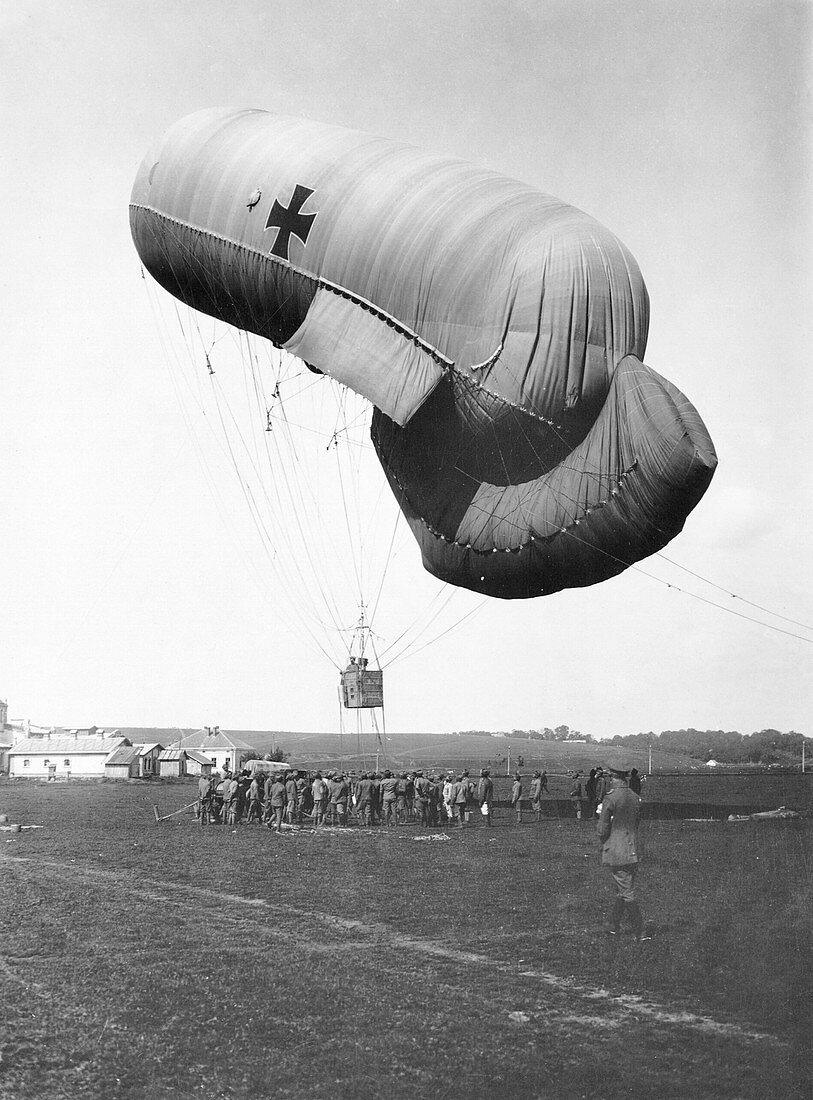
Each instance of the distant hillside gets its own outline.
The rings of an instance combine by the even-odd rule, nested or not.
[[[506,772],[510,758],[511,770],[540,768],[550,773],[573,771],[588,772],[591,767],[625,762],[645,773],[649,763],[648,749],[610,745],[606,743],[552,742],[506,736],[406,733],[390,734],[380,743],[368,732],[360,740],[353,734],[306,733],[286,731],[263,732],[241,731],[241,736],[255,747],[261,755],[279,747],[292,762],[309,766],[332,767],[342,765],[352,767],[374,767],[378,753],[379,766],[399,770],[418,767],[430,769],[491,767],[496,772]],[[698,761],[682,755],[652,750],[652,767],[657,771],[691,770],[698,768]]]
[[[495,775],[519,768],[526,772],[538,768],[552,774],[579,771],[585,774],[596,765],[607,766],[624,761],[646,774],[649,764],[649,746],[644,743],[625,745],[614,741],[546,741],[513,734],[495,735],[472,733],[434,734],[423,732],[389,734],[380,740],[368,731],[359,739],[355,733],[346,734],[269,730],[221,729],[221,733],[251,747],[261,756],[280,748],[290,762],[313,768],[346,767],[358,770],[376,767],[397,770],[420,768],[431,770],[491,767]],[[197,731],[190,728],[120,727],[108,726],[109,731],[115,729],[135,743],[156,742],[168,746]],[[703,763],[687,754],[652,747],[652,768],[659,772],[697,770]]]

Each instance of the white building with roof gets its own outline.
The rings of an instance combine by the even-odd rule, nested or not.
[[[8,753],[13,746],[13,741],[11,735],[7,732],[0,731],[0,773],[4,773],[8,771]]]
[[[246,755],[255,752],[253,747],[236,733],[223,731],[218,727],[205,727],[186,736],[179,742],[178,747],[198,752],[211,760],[215,769],[222,770],[227,769],[232,772],[239,770]]]
[[[11,778],[53,779],[58,778],[92,778],[104,776],[106,763],[111,754],[128,740],[117,732],[109,736],[105,730],[92,727],[84,730],[54,730],[40,736],[26,738],[16,742],[8,752],[8,771]]]

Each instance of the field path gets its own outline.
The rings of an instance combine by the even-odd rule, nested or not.
[[[0,861],[16,873],[42,872],[104,890],[133,896],[162,905],[205,912],[209,921],[226,926],[237,924],[257,942],[272,940],[302,952],[318,956],[342,951],[382,950],[392,955],[395,966],[414,965],[415,959],[448,963],[453,967],[478,968],[478,972],[511,973],[522,996],[514,994],[514,1013],[509,1002],[498,1007],[520,1026],[541,1023],[543,1016],[584,1029],[615,1029],[636,1018],[665,1033],[684,1033],[781,1047],[785,1044],[775,1035],[733,1022],[584,983],[542,969],[451,946],[441,941],[406,934],[384,923],[342,917],[328,912],[139,875],[131,872],[37,858],[0,856]]]

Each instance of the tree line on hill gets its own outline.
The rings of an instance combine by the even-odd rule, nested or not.
[[[483,736],[513,738],[534,741],[574,741],[591,743],[595,740],[592,735],[582,733],[577,730],[572,730],[566,725],[561,725],[552,729],[548,727],[534,729],[503,731],[498,732],[483,730],[468,730],[454,731],[452,736]]]
[[[795,731],[783,732],[773,729],[765,729],[749,734],[742,734],[736,731],[689,729],[669,730],[656,734],[652,732],[613,737],[605,743],[633,748],[652,748],[664,752],[732,764],[797,765],[801,759],[803,743],[807,755],[813,755],[813,740]]]
[[[656,734],[652,731],[626,735],[616,735],[600,744],[655,751],[730,764],[794,765],[800,761],[804,742],[806,754],[813,760],[813,740],[795,731],[783,732],[773,729],[765,729],[749,734],[742,734],[737,731],[711,730],[688,729],[668,730]],[[483,730],[464,730],[455,732],[455,736],[497,736],[534,741],[577,742],[596,743],[591,735],[572,730],[566,724],[555,727],[495,733]]]

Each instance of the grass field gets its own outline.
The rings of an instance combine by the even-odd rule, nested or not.
[[[0,809],[14,822],[45,827],[1,834],[0,978],[3,988],[0,1087],[1,1100],[297,1097],[320,1098],[513,1098],[638,1097],[706,1099],[809,1097],[811,1074],[813,895],[810,876],[813,823],[808,819],[740,824],[651,821],[643,829],[642,906],[654,932],[649,942],[609,938],[601,931],[610,888],[598,863],[594,825],[560,818],[516,827],[505,810],[494,828],[438,831],[426,841],[415,827],[273,834],[260,827],[200,828],[190,814],[156,825],[152,803],[167,813],[195,797],[192,783],[4,783],[0,784]]]

